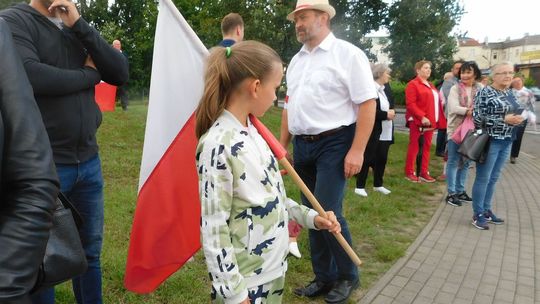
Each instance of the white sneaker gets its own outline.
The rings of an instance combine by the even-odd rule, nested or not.
[[[298,258],[301,258],[301,254],[299,250],[297,242],[289,242],[289,253]]]
[[[360,188],[355,188],[354,192],[358,195],[365,197],[369,196],[368,195],[366,191],[364,190],[366,189]]]
[[[387,188],[380,186],[382,187],[376,187],[372,188],[375,189],[373,190],[379,192],[385,195],[390,194],[391,192],[390,190],[386,189]]]

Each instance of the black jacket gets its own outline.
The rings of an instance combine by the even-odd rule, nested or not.
[[[2,11],[0,15],[9,23],[15,43],[31,84],[47,130],[53,150],[55,162],[62,164],[74,164],[88,160],[97,153],[98,148],[95,136],[102,117],[94,97],[94,86],[102,80],[113,85],[121,85],[128,80],[128,70],[126,58],[106,42],[82,17],[70,28],[65,27],[61,30],[46,17],[27,4],[19,4]],[[88,54],[93,60],[98,70],[83,66]]]
[[[381,110],[380,104],[380,100],[378,97],[376,100],[376,114],[373,129],[368,142],[378,142],[380,136],[382,132],[382,121],[387,120],[388,112]],[[387,83],[385,86],[384,91],[386,95],[389,102],[389,109],[394,109],[395,107],[394,97],[389,84]],[[392,131],[392,138],[391,143],[395,142],[394,141],[393,130]]]
[[[0,303],[29,303],[28,294],[35,283],[39,267],[42,261],[51,225],[52,215],[59,185],[53,161],[52,153],[45,129],[33,96],[31,87],[14,46],[8,25],[0,17],[0,191]]]

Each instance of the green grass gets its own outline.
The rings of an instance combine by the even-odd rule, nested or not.
[[[115,112],[104,113],[104,119],[98,135],[105,182],[105,238],[102,258],[104,298],[105,303],[209,303],[210,284],[202,253],[199,251],[195,256],[195,261],[187,264],[169,279],[153,293],[148,295],[137,295],[126,290],[123,286],[123,280],[132,219],[135,210],[139,171],[144,135],[147,108],[143,102],[134,102],[126,113],[117,108]],[[344,211],[353,237],[354,248],[364,263],[361,268],[362,286],[352,297],[351,302],[358,300],[375,281],[390,268],[395,261],[404,255],[407,248],[430,219],[440,200],[442,183],[432,184],[412,184],[403,178],[404,162],[408,137],[403,134],[396,133],[396,143],[391,146],[385,179],[385,186],[393,191],[388,197],[371,191],[371,173],[367,183],[369,198],[361,198],[353,193],[355,180],[350,179],[344,202]],[[299,298],[292,293],[293,289],[306,283],[313,277],[309,255],[309,248],[305,230],[299,237],[300,250],[303,254],[302,259],[290,258],[283,303],[324,303],[322,297],[316,300]],[[279,108],[271,108],[262,120],[273,132],[279,132],[281,113]],[[57,287],[57,303],[75,303],[69,282]],[[288,196],[299,202],[300,192],[288,177],[284,177]],[[440,159],[432,157],[431,171],[435,176],[441,172]]]

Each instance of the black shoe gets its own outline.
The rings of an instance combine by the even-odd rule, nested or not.
[[[454,194],[448,194],[446,198],[446,203],[453,206],[462,206],[462,203],[458,197],[458,195]]]
[[[463,192],[459,194],[458,193],[457,197],[459,200],[468,202],[472,202],[472,198],[468,196],[469,195],[465,192]]]
[[[359,279],[353,281],[345,280],[338,280],[332,289],[325,298],[325,302],[333,304],[340,303],[345,303],[350,296],[353,290],[359,287],[360,283]]]
[[[299,296],[312,297],[316,297],[320,295],[326,294],[333,288],[334,284],[332,283],[327,283],[315,280],[311,281],[308,285],[304,287],[296,288],[293,293]]]

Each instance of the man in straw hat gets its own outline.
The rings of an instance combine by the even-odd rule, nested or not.
[[[373,81],[368,59],[360,49],[349,43],[336,38],[330,30],[330,19],[335,16],[335,9],[325,0],[298,0],[295,10],[286,17],[294,22],[298,41],[303,43],[303,47],[293,58],[287,70],[287,101],[282,116],[280,143],[286,147],[292,139],[294,147],[294,165],[299,174],[326,210],[334,211],[342,227],[342,233],[346,240],[351,244],[351,236],[345,219],[342,214],[342,204],[346,180],[359,172],[363,162],[363,154],[374,123],[376,90]],[[309,234],[312,263],[315,279],[306,286],[295,290],[296,295],[314,297],[326,294],[325,301],[329,303],[341,303],[346,301],[354,289],[359,286],[359,276],[357,268],[333,236],[327,232],[311,230]],[[302,197],[304,204],[310,205],[306,198]]]

